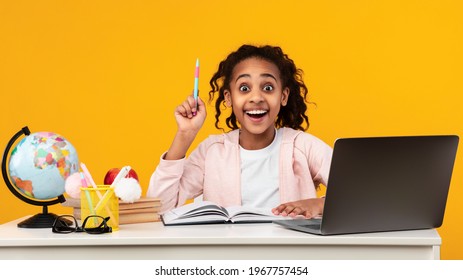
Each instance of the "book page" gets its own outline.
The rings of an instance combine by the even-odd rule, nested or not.
[[[282,219],[288,219],[288,217],[279,216],[272,213],[271,208],[258,208],[250,207],[236,206],[231,207],[227,207],[227,211],[228,211],[231,218],[229,218],[235,222],[241,222],[246,221],[250,222],[255,221],[270,221]]]
[[[182,206],[174,209],[163,214],[163,219],[166,224],[185,223],[211,222],[218,221],[224,221],[228,220],[228,213],[226,209],[208,201],[201,201]]]

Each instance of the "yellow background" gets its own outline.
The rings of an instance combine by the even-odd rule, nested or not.
[[[138,172],[144,193],[162,152],[168,148],[176,128],[172,110],[192,91],[195,59],[201,58],[200,94],[205,99],[209,90],[208,81],[222,59],[243,43],[280,45],[305,73],[311,100],[318,105],[309,107],[310,132],[333,146],[335,138],[355,136],[451,134],[463,135],[463,19],[463,2],[458,0],[420,1],[387,0],[381,1],[271,1],[267,0],[203,1],[14,1],[0,0],[0,148],[4,147],[12,135],[26,125],[34,132],[51,131],[61,134],[76,147],[80,160],[85,163],[99,184],[109,168],[130,165]],[[443,226],[438,230],[443,239],[442,254],[443,259],[463,259],[462,225],[463,195],[462,147],[459,148]],[[0,223],[39,212],[41,208],[24,204],[11,194],[2,180],[0,184]],[[218,132],[213,125],[213,106],[208,106],[208,119],[195,144],[209,134]],[[56,205],[50,207],[50,212],[59,213],[70,212],[66,208]]]

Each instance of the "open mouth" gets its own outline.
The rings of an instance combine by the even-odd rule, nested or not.
[[[252,110],[248,111],[245,111],[245,112],[249,117],[254,118],[256,119],[261,118],[267,114],[269,112],[266,110]]]

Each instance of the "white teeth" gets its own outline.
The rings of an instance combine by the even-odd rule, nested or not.
[[[268,112],[265,110],[252,110],[250,111],[246,111],[247,114],[254,114],[252,115],[264,114]]]

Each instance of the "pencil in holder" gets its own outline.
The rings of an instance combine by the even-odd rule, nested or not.
[[[81,188],[81,219],[83,220],[87,217],[91,215],[96,215],[104,217],[110,217],[109,221],[107,222],[108,226],[111,226],[113,231],[119,230],[119,201],[118,197],[114,194],[114,188],[105,185],[103,186],[99,186],[96,188],[89,187],[85,188]],[[93,227],[99,225],[92,224],[94,219],[88,219],[87,226]]]

